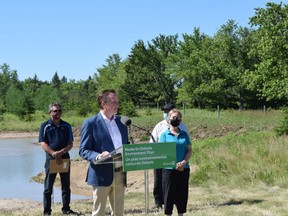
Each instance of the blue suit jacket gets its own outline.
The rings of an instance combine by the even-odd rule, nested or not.
[[[82,126],[80,138],[80,142],[79,155],[90,162],[86,178],[86,182],[90,185],[101,186],[108,186],[112,184],[114,171],[112,163],[100,164],[95,165],[94,162],[97,155],[104,151],[110,152],[115,150],[113,143],[106,125],[104,120],[100,112],[92,117],[84,121]],[[122,138],[122,144],[127,144],[129,143],[127,126],[123,125],[120,120],[120,116],[116,116],[115,120],[121,134]],[[126,180],[125,183],[126,186]]]

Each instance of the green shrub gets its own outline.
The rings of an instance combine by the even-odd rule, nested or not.
[[[149,108],[145,110],[146,116],[151,116],[152,114],[152,109]]]
[[[209,179],[209,173],[211,170],[211,166],[208,162],[207,164],[202,164],[196,172],[194,173],[193,174],[190,179],[190,184],[197,185],[202,185],[206,183]]]
[[[87,116],[88,113],[91,112],[90,108],[86,105],[82,105],[84,106],[80,106],[77,111],[77,115],[83,117]]]
[[[276,125],[275,132],[277,136],[288,135],[288,109],[286,106],[283,110],[284,114],[282,121],[281,119],[279,124],[277,127]]]
[[[131,117],[137,117],[138,115],[138,114],[135,107],[134,106],[132,102],[126,102],[122,103],[119,109],[119,114],[124,115]]]

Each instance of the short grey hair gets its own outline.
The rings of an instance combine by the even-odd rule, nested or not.
[[[53,109],[53,107],[57,106],[57,108],[58,106],[61,110],[62,108],[61,104],[57,102],[54,102],[50,104],[48,108],[48,111],[50,114]]]

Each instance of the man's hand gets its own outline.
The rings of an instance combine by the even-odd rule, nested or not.
[[[64,153],[64,150],[63,149],[59,151],[55,151],[52,153],[52,157],[56,159],[60,158]]]
[[[99,160],[104,157],[110,154],[109,153],[108,151],[105,151],[97,155],[96,159],[95,157],[96,161]],[[111,157],[111,156],[112,155],[108,156]]]

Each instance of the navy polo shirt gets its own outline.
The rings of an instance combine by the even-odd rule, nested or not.
[[[52,119],[49,119],[49,120],[41,124],[39,132],[39,142],[46,142],[50,147],[52,149],[55,151],[58,151],[66,147],[69,143],[69,141],[73,141],[73,136],[72,129],[70,124],[60,119],[60,122],[58,126],[57,126],[53,123]],[[67,154],[67,156],[69,155],[67,152],[65,155]]]

